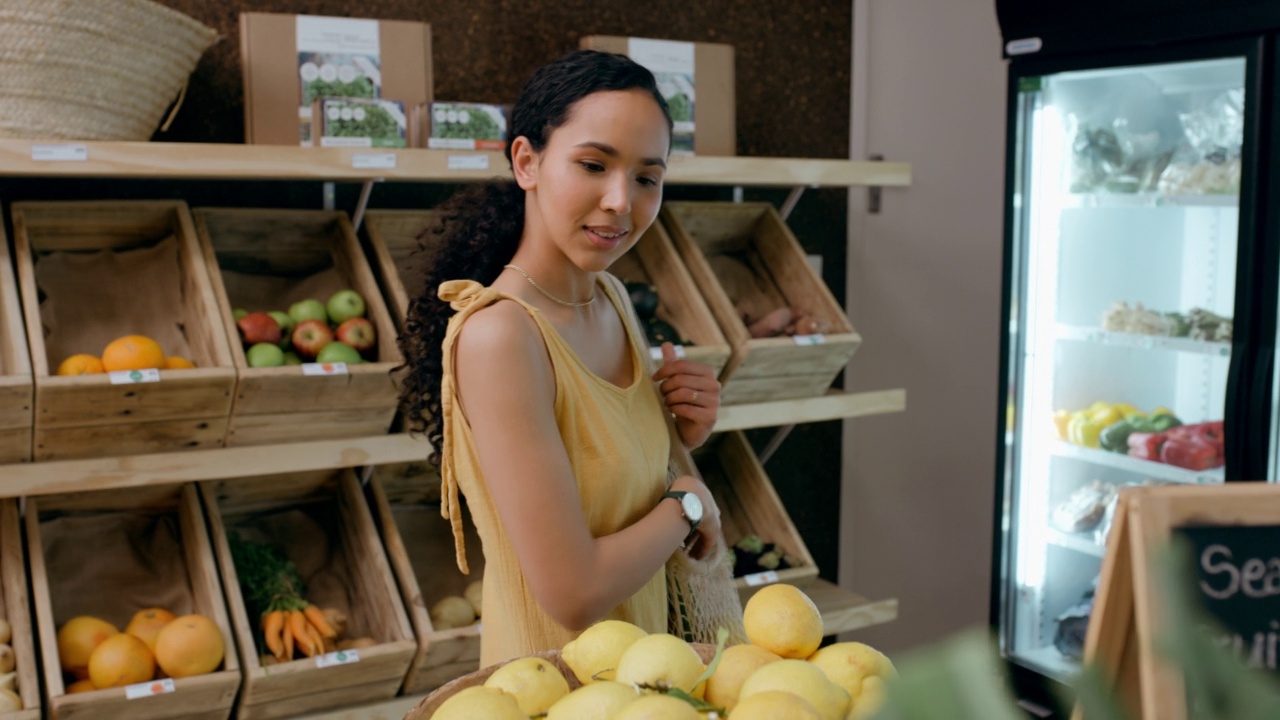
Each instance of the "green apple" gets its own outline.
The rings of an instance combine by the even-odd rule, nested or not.
[[[327,302],[326,307],[330,321],[333,325],[338,325],[347,320],[354,318],[363,317],[366,311],[366,303],[362,296],[354,290],[344,289],[333,294]]]
[[[282,336],[281,347],[288,347],[287,342],[296,324],[295,320],[288,314],[278,310],[276,311],[269,311],[268,314],[274,319],[280,327]]]
[[[302,360],[296,352],[290,351],[285,351],[283,354],[283,365],[288,366],[298,366],[302,364]]]
[[[256,343],[246,351],[246,359],[249,366],[256,368],[282,366],[285,361],[284,354],[278,345],[271,343]]]
[[[316,299],[310,298],[292,304],[288,310],[288,314],[296,323],[300,323],[310,320],[316,320],[326,323],[328,322],[328,318],[325,305]]]
[[[354,348],[338,340],[327,344],[321,349],[316,358],[316,363],[344,363],[349,365],[358,364],[363,361],[358,351]]]
[[[234,308],[233,311],[233,318],[237,321],[249,314],[248,311],[242,308]]]

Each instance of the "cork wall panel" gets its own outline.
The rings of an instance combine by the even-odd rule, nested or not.
[[[445,100],[510,103],[533,68],[577,47],[581,35],[617,35],[728,43],[735,47],[737,139],[739,155],[847,158],[849,137],[851,9],[850,0],[651,0],[641,3],[618,0],[264,0],[221,2],[207,0],[158,0],[219,30],[222,39],[205,54],[192,78],[185,104],[169,132],[155,136],[162,141],[240,143],[245,135],[237,17],[241,11],[300,13],[424,21],[432,24],[435,98]],[[794,432],[766,467],[824,576],[834,580],[839,550],[830,539],[839,536],[840,423],[806,425]],[[846,193],[841,188],[807,191],[789,222],[807,251],[824,257],[824,278],[842,304],[845,293]],[[116,183],[109,192],[150,195],[174,193],[203,203],[276,206],[319,202],[319,191],[312,185],[271,183],[183,184],[165,183],[124,188]],[[374,192],[373,207],[419,207],[438,203],[448,188],[392,185]],[[667,187],[667,198],[730,200],[729,189]],[[781,203],[787,191],[747,189],[746,199]],[[68,186],[27,185],[21,191],[65,195]],[[353,189],[339,187],[339,208],[354,206]],[[768,441],[771,430],[750,434],[757,450]],[[103,186],[87,185],[81,191],[94,194]]]

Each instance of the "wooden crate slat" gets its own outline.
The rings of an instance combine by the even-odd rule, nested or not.
[[[39,427],[34,431],[33,453],[37,462],[84,458],[84,447],[112,447],[114,453],[125,457],[163,452],[180,448],[186,450],[222,448],[225,436],[226,418],[211,419],[167,420],[122,424],[102,424],[86,426],[44,429]]]
[[[19,299],[16,280],[12,268],[8,237],[0,223],[0,462],[16,462],[31,459],[30,430],[33,423],[34,381],[22,310]],[[21,439],[24,430],[27,438],[24,444]]]
[[[7,720],[38,720],[41,716],[41,696],[39,680],[39,661],[34,640],[35,634],[30,611],[26,561],[22,540],[22,525],[16,499],[0,499],[0,589],[3,593],[3,613],[10,625],[12,646],[16,662],[17,690],[23,704],[23,710],[6,716]]]
[[[54,429],[107,424],[121,424],[147,421],[203,418],[225,426],[235,384],[234,374],[222,368],[207,369],[197,368],[185,370],[160,370],[160,382],[145,382],[130,384],[113,384],[106,375],[92,375],[43,378],[36,388],[37,405],[36,424],[38,428]]]
[[[346,436],[367,437],[385,433],[394,415],[394,409],[382,407],[340,410],[321,412],[246,415],[232,418],[227,436],[228,447],[262,446],[308,440],[312,438],[329,438]]]

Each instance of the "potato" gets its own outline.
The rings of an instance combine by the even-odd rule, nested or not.
[[[22,710],[24,706],[22,700],[14,691],[5,689],[0,689],[0,712],[12,712]]]
[[[456,596],[447,596],[436,603],[430,610],[430,615],[434,630],[440,630],[464,627],[475,621],[475,612],[471,604],[465,598]]]
[[[0,617],[0,643],[11,643],[11,636],[12,632],[10,623],[6,620]]]
[[[0,644],[0,674],[12,672],[16,666],[16,660],[14,652],[11,646],[7,644]]]
[[[347,615],[337,608],[324,608],[322,611],[326,620],[338,636],[342,636],[346,631],[348,620]]]
[[[6,689],[12,691],[16,691],[16,672],[7,672],[9,673],[0,674],[0,689]]]
[[[469,584],[466,588],[464,594],[465,599],[471,604],[476,617],[481,617],[482,613],[482,608],[483,586],[482,581],[477,580]]]

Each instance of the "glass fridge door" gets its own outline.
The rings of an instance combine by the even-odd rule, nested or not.
[[[1157,483],[1218,483],[1223,481],[1223,421],[1234,309],[1246,59],[1237,58],[1068,72],[1020,79],[1013,196],[1009,421],[1006,435],[1004,573],[1000,635],[1005,656],[1039,673],[1067,682],[1078,668],[1094,590],[1118,487]]]

